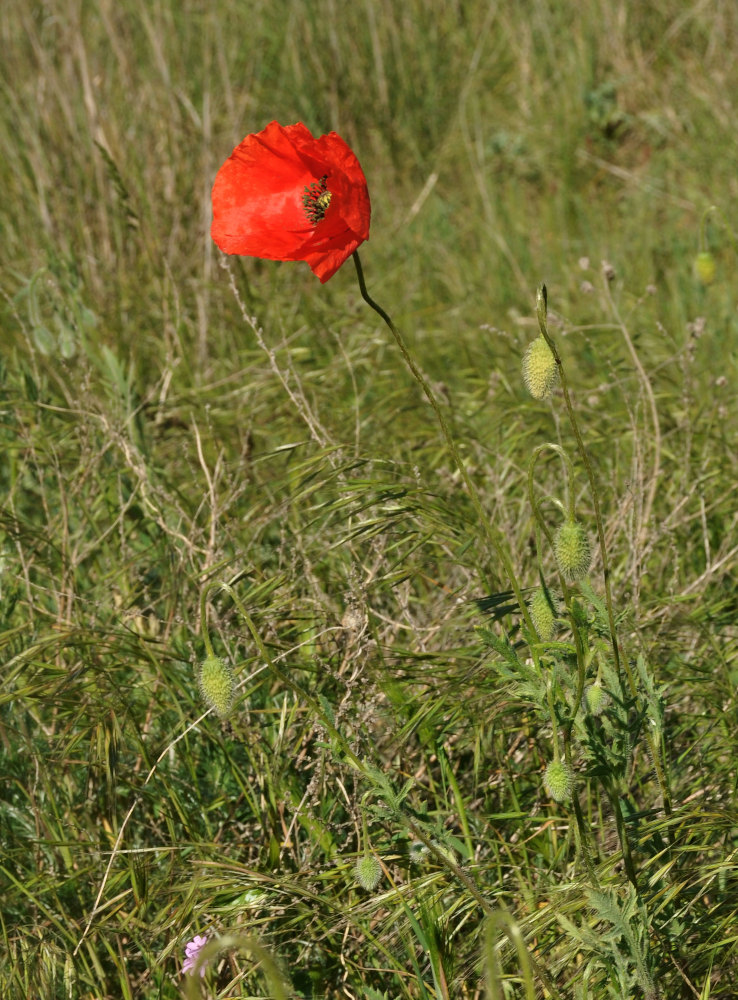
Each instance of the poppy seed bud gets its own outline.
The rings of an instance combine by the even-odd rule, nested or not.
[[[529,609],[531,620],[538,635],[545,642],[551,641],[555,631],[555,609],[551,604],[544,588],[538,588],[529,603]]]
[[[585,531],[581,524],[572,520],[567,520],[559,528],[554,538],[554,551],[557,563],[562,574],[567,580],[575,582],[583,579],[587,576],[591,562],[591,550],[589,540]]]
[[[544,337],[540,334],[528,347],[523,359],[522,368],[523,379],[526,387],[532,396],[538,400],[543,400],[551,394],[558,375],[556,361]]]
[[[212,656],[205,659],[200,667],[198,680],[201,693],[204,700],[221,718],[225,718],[231,710],[235,693],[235,684],[232,670],[223,660],[217,657]]]
[[[370,892],[376,888],[381,878],[382,874],[381,866],[377,858],[371,855],[363,855],[357,862],[354,868],[354,874],[356,879],[363,889]]]
[[[607,706],[608,700],[607,694],[603,689],[600,683],[596,681],[595,683],[587,687],[585,691],[585,702],[588,712],[593,716],[599,716]]]
[[[709,286],[714,282],[716,274],[716,264],[714,256],[708,251],[702,251],[696,257],[694,263],[694,268],[696,276],[703,286]]]
[[[544,787],[549,797],[560,803],[566,801],[571,796],[573,785],[573,780],[571,771],[565,763],[554,759],[547,765],[543,779]]]

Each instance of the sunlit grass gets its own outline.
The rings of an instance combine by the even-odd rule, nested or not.
[[[204,980],[211,996],[300,996],[440,1000],[449,996],[732,997],[736,970],[736,441],[735,157],[738,19],[733,5],[485,3],[168,3],[6,3],[2,20],[0,462],[0,759],[2,997],[163,998],[182,996],[184,945],[198,934],[236,936]],[[361,252],[370,293],[391,313],[441,405],[464,463],[526,595],[541,582],[526,474],[534,448],[551,441],[572,456],[576,507],[596,550],[590,583],[564,618],[546,669],[556,676],[557,739],[572,752],[578,805],[551,802],[542,780],[555,748],[545,678],[508,595],[508,581],[425,399],[379,320],[362,302],[350,262],[322,287],[304,265],[221,258],[208,236],[214,171],[241,137],[274,119],[340,132],[360,157],[373,200],[372,236]],[[521,357],[537,334],[535,287],[544,280],[550,292],[549,329],[561,353],[602,510],[623,675],[613,665],[592,497],[561,398],[533,402],[521,382]],[[226,723],[207,712],[196,682],[204,645],[200,600],[215,653],[235,668],[236,704]],[[535,466],[535,495],[552,532],[566,498],[560,459],[549,452]],[[580,712],[566,731],[583,661],[590,684],[598,668],[611,701],[600,720]],[[367,855],[383,869],[373,892],[360,887],[353,869]],[[711,252],[716,270],[709,286],[693,270],[698,251]],[[553,554],[542,540],[542,573],[558,595]],[[256,962],[249,941],[266,949],[278,966]]]

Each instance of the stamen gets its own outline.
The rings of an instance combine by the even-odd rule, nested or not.
[[[309,185],[305,186],[305,192],[302,197],[302,202],[308,219],[314,225],[321,221],[324,217],[332,198],[332,193],[327,190],[327,175],[324,175],[320,180]]]

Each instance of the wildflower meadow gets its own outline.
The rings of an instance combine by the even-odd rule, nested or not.
[[[738,995],[738,156],[738,6],[725,0],[562,0],[356,0],[211,0],[5,0],[1,20],[0,178],[0,1000],[324,1000],[730,1000]]]

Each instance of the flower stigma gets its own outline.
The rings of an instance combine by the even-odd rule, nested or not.
[[[332,194],[327,188],[327,173],[320,180],[305,186],[302,202],[307,216],[310,222],[315,225],[321,221],[325,216],[326,211],[332,199]]]

